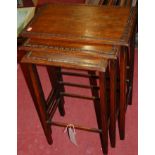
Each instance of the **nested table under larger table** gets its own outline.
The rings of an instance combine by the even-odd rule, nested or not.
[[[52,140],[50,130],[51,132],[50,124],[65,127],[70,123],[54,122],[52,119],[54,114],[57,107],[58,106],[59,111],[62,116],[65,114],[63,96],[67,96],[94,100],[94,105],[99,129],[92,128],[82,127],[78,125],[73,125],[78,129],[100,133],[101,142],[104,154],[107,154],[108,150],[108,130],[112,146],[115,147],[116,133],[116,74],[116,65],[118,54],[118,49],[114,48],[110,45],[99,46],[87,45],[83,45],[75,43],[68,44],[65,42],[56,42],[48,40],[34,39],[28,39],[25,43],[20,49],[27,51],[26,55],[21,59],[22,65],[22,70],[24,65],[28,72],[24,72],[27,80],[29,80],[28,85],[33,88],[30,89],[32,94],[37,111],[40,117],[41,122],[47,139],[50,145]],[[65,83],[58,72],[60,67],[62,67],[88,71],[89,74],[83,74],[82,76],[89,77],[90,85],[84,85],[76,83]],[[45,100],[42,88],[40,83],[39,76],[36,69],[36,65],[40,65],[49,66],[50,76],[52,87],[51,93],[46,101]],[[74,86],[84,88],[88,88],[92,90],[92,97],[80,95],[73,93],[67,93],[62,86],[62,84],[70,86]],[[108,83],[106,74],[108,74],[110,74],[110,103],[107,104],[107,99],[108,93],[106,84]],[[99,86],[97,86],[96,79],[97,77],[99,80]],[[99,76],[95,75],[95,73],[99,73]],[[109,65],[109,73],[107,71]],[[59,46],[55,45],[59,44]]]
[[[131,103],[133,74],[134,50],[134,35],[136,20],[136,8],[118,7],[96,6],[79,5],[49,4],[51,5],[46,5],[41,8],[25,30],[23,31],[21,35],[26,38],[33,39],[44,40],[44,44],[43,44],[38,48],[42,48],[47,49],[48,45],[46,47],[46,42],[50,41],[57,42],[55,46],[61,46],[61,48],[66,48],[72,44],[76,43],[86,46],[92,50],[91,46],[96,45],[103,46],[107,44],[119,47],[120,51],[119,54],[120,92],[120,103],[119,122],[120,138],[124,140],[125,132],[125,114],[127,102]],[[110,52],[108,58],[110,61]],[[63,45],[62,42],[66,42]]]

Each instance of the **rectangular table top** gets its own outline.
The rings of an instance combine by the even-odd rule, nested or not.
[[[58,41],[43,39],[28,39],[20,48],[20,50],[29,51],[33,51],[37,52],[38,51],[44,53],[49,52],[54,53],[58,53],[58,51],[60,55],[62,53],[66,54],[66,57],[68,54],[72,54],[76,55],[79,53],[84,56],[86,57],[90,55],[91,56],[104,58],[111,59],[117,59],[119,50],[119,48],[111,45],[97,45],[87,44],[83,44],[72,42],[62,41]]]
[[[38,12],[25,30],[23,31],[22,36],[32,38],[46,39],[62,41],[69,41],[81,43],[100,44],[104,44],[121,45],[128,46],[130,37],[134,27],[136,18],[136,8],[121,7],[107,6],[94,6],[74,4],[49,4],[42,7]]]
[[[23,56],[23,57],[21,61],[23,63],[29,63],[41,65],[46,65],[60,67],[68,68],[73,69],[91,70],[100,71],[105,72],[107,67],[108,62],[109,61],[100,57],[96,57],[89,55],[85,56],[80,52],[76,53],[76,55],[73,53],[68,53],[64,52],[64,51],[60,53],[60,51],[49,52],[49,51],[44,52],[40,51],[29,51],[31,52],[27,52],[27,54]]]
[[[90,45],[77,43],[73,42],[59,41],[53,41],[45,39],[31,39],[29,38],[20,48],[21,51],[27,51],[25,56],[22,58],[21,62],[25,63],[29,63],[43,65],[59,66],[60,67],[77,69],[92,70],[105,72],[107,67],[108,61],[110,59],[117,59],[119,51],[119,47],[117,47],[110,45]]]

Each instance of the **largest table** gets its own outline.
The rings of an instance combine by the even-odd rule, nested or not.
[[[134,39],[136,19],[136,15],[137,13],[136,8],[121,7],[111,6],[96,6],[68,4],[50,4],[42,7],[27,27],[22,33],[22,37],[37,39],[41,39],[53,41],[58,41],[60,44],[63,40],[68,44],[72,43],[76,43],[86,45],[101,45],[109,44],[115,46],[119,46],[120,50],[119,56],[120,90],[120,105],[119,122],[120,138],[124,140],[125,132],[125,116],[126,106],[129,102],[130,105],[132,101],[132,92],[133,74],[134,52]]]

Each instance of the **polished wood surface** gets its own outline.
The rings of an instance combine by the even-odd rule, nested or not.
[[[58,41],[49,40],[41,39],[28,39],[20,48],[21,51],[39,51],[44,53],[45,52],[46,54],[46,51],[53,53],[58,52],[61,54],[61,53],[72,54],[77,54],[79,53],[84,56],[90,55],[92,56],[105,58],[112,59],[117,59],[118,55],[118,53],[119,49],[114,46],[108,45],[100,45],[86,44],[82,44],[74,42]]]
[[[130,9],[130,7],[126,7],[102,6],[76,5],[72,4],[68,5],[66,4],[52,4],[50,5],[46,5],[41,8],[38,12],[35,17],[22,34],[22,36],[32,38],[39,38],[57,40],[73,41],[86,43],[107,44],[115,44],[124,45],[128,46],[131,32],[132,34],[132,28],[135,23],[135,19],[136,9],[134,8]]]
[[[48,52],[44,53],[37,51],[39,52],[28,52],[27,55],[22,58],[21,62],[26,63],[38,64],[43,65],[49,65],[54,66],[67,68],[80,69],[90,70],[105,71],[105,66],[107,66],[107,61],[102,59],[103,58],[97,58],[89,56],[86,57],[88,58],[82,57],[82,55],[78,53],[77,55],[77,52],[75,56],[75,54],[69,54],[67,55],[63,53],[60,54],[60,52],[54,53]]]

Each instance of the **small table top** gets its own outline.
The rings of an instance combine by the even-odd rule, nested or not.
[[[44,52],[40,51],[33,51],[27,52],[27,54],[23,56],[22,60],[20,61],[23,63],[29,63],[41,65],[46,65],[60,67],[76,69],[89,70],[93,70],[98,71],[105,72],[107,67],[108,62],[109,61],[100,57],[95,57],[91,55],[86,55],[88,56],[82,55],[84,54],[80,52],[72,53],[67,53],[64,51],[60,53],[60,51],[58,50],[54,50],[53,52],[49,51]]]
[[[52,53],[59,52],[59,54],[63,53],[67,55],[68,54],[73,54],[75,55],[79,53],[84,56],[86,57],[90,55],[91,56],[103,58],[112,59],[117,59],[119,50],[119,47],[117,47],[110,45],[102,45],[82,44],[73,42],[61,41],[53,41],[45,39],[28,39],[20,48],[20,50],[27,51],[33,51],[37,52],[37,51],[41,52],[46,53],[47,51]]]
[[[70,41],[79,43],[96,44],[102,44],[121,45],[128,46],[130,37],[134,27],[136,20],[136,8],[121,7],[107,6],[94,6],[74,4],[49,4],[42,7],[38,12],[25,30],[23,31],[22,36],[30,38],[47,39],[61,41]]]
[[[28,39],[24,44],[24,45],[20,47],[20,50],[28,51],[26,55],[22,58],[21,62],[25,63],[29,63],[43,65],[49,65],[62,67],[67,68],[79,69],[90,70],[100,71],[105,72],[107,67],[108,61],[108,59],[116,59],[118,54],[118,48],[114,47],[111,45],[94,45],[86,45],[74,43],[62,42],[48,40],[40,39]]]

